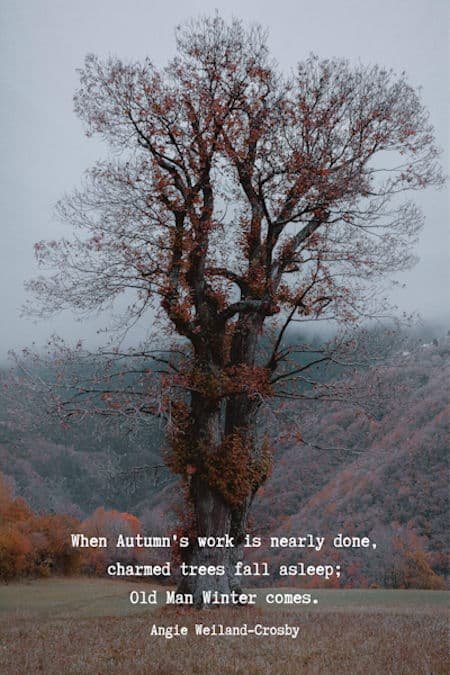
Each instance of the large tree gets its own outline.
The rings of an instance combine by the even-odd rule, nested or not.
[[[81,84],[75,96],[75,109],[90,134],[98,134],[114,151],[88,173],[85,186],[60,202],[59,213],[77,230],[74,239],[35,244],[38,261],[56,272],[31,282],[45,314],[68,308],[84,311],[104,309],[124,290],[135,294],[122,318],[124,328],[140,320],[180,336],[176,349],[155,351],[144,345],[128,354],[141,357],[133,386],[118,384],[101,389],[103,401],[96,412],[166,416],[170,468],[186,479],[195,535],[231,535],[235,548],[200,548],[194,543],[185,554],[190,563],[224,564],[227,574],[183,577],[179,590],[193,593],[199,605],[205,588],[227,592],[238,587],[232,565],[240,553],[252,498],[269,474],[272,456],[269,439],[258,431],[258,412],[263,401],[289,392],[286,382],[292,377],[306,378],[307,370],[333,356],[328,352],[310,352],[300,365],[290,365],[284,337],[291,321],[337,319],[343,324],[373,315],[385,305],[379,279],[413,264],[412,247],[422,223],[421,211],[407,198],[407,193],[442,183],[432,128],[417,92],[400,76],[377,66],[368,67],[311,56],[285,77],[269,56],[265,34],[259,27],[245,28],[239,20],[228,24],[217,16],[188,23],[177,31],[177,55],[164,69],[158,69],[148,60],[138,64],[88,56],[80,74]],[[272,349],[264,356],[258,355],[258,341],[268,323],[275,332]],[[81,387],[67,410],[70,415],[82,409],[81,401],[94,391]],[[155,394],[155,379],[163,388],[159,397]],[[144,366],[152,361],[161,367]]]

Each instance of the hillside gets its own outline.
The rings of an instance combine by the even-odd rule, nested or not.
[[[446,553],[448,545],[445,534],[448,520],[448,464],[450,405],[450,363],[448,346],[424,348],[415,355],[408,355],[401,368],[386,367],[370,373],[358,374],[355,378],[375,379],[377,388],[382,391],[383,408],[376,418],[355,412],[353,407],[338,403],[309,417],[305,411],[305,436],[314,434],[314,443],[324,450],[299,445],[286,447],[263,494],[257,498],[254,511],[255,528],[268,533],[288,536],[309,532],[327,535],[340,532],[371,537],[378,545],[364,556],[359,552],[344,552],[326,548],[311,561],[331,555],[335,562],[344,562],[342,584],[376,584],[390,586],[419,584],[436,581],[430,569],[443,578],[446,574]],[[285,550],[279,555],[272,555],[274,562],[295,562],[297,554]],[[325,450],[338,445],[342,450]]]
[[[358,369],[339,380],[350,393],[348,401],[325,401],[319,405],[296,401],[281,410],[276,431],[269,416],[265,430],[273,436],[280,430],[296,431],[275,442],[275,466],[272,476],[255,498],[250,527],[255,534],[292,536],[310,533],[328,536],[340,532],[369,537],[378,544],[375,551],[343,551],[325,547],[320,553],[308,553],[308,561],[323,562],[327,557],[343,568],[340,585],[441,588],[447,575],[448,458],[450,405],[450,344],[445,340],[438,344],[428,344],[410,352],[405,350],[376,368]],[[46,427],[24,431],[4,406],[0,426],[0,468],[14,488],[38,512],[68,513],[83,519],[100,506],[128,511],[140,517],[144,531],[162,533],[175,524],[180,503],[178,483],[163,470],[130,473],[131,467],[160,465],[161,430],[156,424],[125,440],[111,429],[100,434],[92,423],[66,430]],[[300,559],[298,551],[262,548],[251,552],[255,560],[269,560],[273,567]]]

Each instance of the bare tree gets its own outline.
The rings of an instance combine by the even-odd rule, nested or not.
[[[224,565],[225,574],[185,576],[179,590],[192,593],[200,606],[204,589],[226,592],[239,587],[232,569],[241,547],[253,494],[269,475],[273,455],[267,439],[257,433],[257,414],[266,399],[290,394],[287,383],[292,377],[308,383],[308,369],[333,359],[333,352],[303,349],[307,363],[292,362],[285,342],[287,327],[298,321],[337,319],[341,325],[355,323],[386,308],[380,280],[387,274],[408,268],[415,261],[411,251],[424,217],[407,194],[443,182],[431,125],[418,95],[404,78],[377,66],[354,66],[343,60],[322,60],[312,55],[289,76],[283,76],[269,56],[264,30],[257,26],[248,29],[237,19],[228,25],[218,16],[190,22],[177,30],[177,56],[162,70],[148,61],[127,64],[118,59],[87,56],[75,102],[76,112],[86,125],[88,135],[98,134],[114,152],[88,172],[85,186],[61,201],[58,213],[76,230],[73,239],[35,244],[38,262],[55,271],[28,284],[40,301],[41,316],[71,307],[83,313],[105,309],[125,290],[135,294],[123,317],[124,329],[142,319],[181,338],[173,352],[143,348],[125,353],[118,348],[109,354],[119,365],[108,389],[81,389],[64,409],[69,415],[85,411],[84,401],[95,392],[103,398],[95,410],[102,414],[165,415],[170,448],[169,467],[187,480],[196,535],[231,535],[234,548],[202,548],[195,544],[187,551],[190,564]],[[257,355],[258,338],[269,324],[275,332],[272,349],[264,358]],[[133,385],[123,382],[132,357],[137,357]]]

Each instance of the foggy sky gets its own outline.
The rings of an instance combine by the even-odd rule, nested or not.
[[[106,152],[98,140],[85,138],[81,125],[73,112],[72,96],[79,83],[76,69],[82,66],[86,53],[91,52],[104,56],[114,54],[124,59],[140,59],[147,56],[161,66],[174,54],[174,26],[189,17],[217,11],[226,18],[233,16],[261,23],[269,28],[272,54],[283,69],[290,69],[312,51],[323,57],[343,57],[369,64],[377,63],[407,73],[411,84],[423,87],[422,97],[430,112],[438,143],[445,150],[442,161],[448,174],[449,66],[448,38],[449,6],[448,0],[379,0],[372,2],[357,0],[280,0],[264,3],[260,0],[219,0],[155,2],[151,0],[78,0],[74,2],[54,0],[2,0],[0,9],[1,89],[1,166],[0,193],[2,218],[1,226],[0,279],[1,288],[0,361],[4,360],[7,350],[41,342],[54,331],[66,337],[85,338],[91,344],[98,343],[95,330],[106,321],[75,322],[70,313],[50,321],[36,323],[20,316],[20,308],[26,298],[23,282],[37,273],[33,255],[33,243],[42,239],[56,239],[71,233],[54,218],[53,208],[59,198],[80,183],[82,172]],[[450,245],[448,203],[448,189],[437,191],[432,189],[414,196],[425,212],[426,222],[417,251],[421,261],[413,271],[398,276],[399,281],[407,283],[407,290],[396,292],[393,298],[402,311],[419,311],[426,319],[437,318],[450,327]]]

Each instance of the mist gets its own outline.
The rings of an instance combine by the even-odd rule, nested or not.
[[[148,56],[158,65],[162,65],[175,53],[174,26],[193,15],[213,13],[216,8],[225,19],[234,16],[267,25],[272,54],[286,72],[312,51],[323,57],[345,57],[354,63],[378,64],[406,72],[413,87],[422,87],[421,94],[435,128],[437,141],[443,150],[441,160],[448,172],[448,126],[449,112],[448,79],[448,2],[440,1],[399,0],[394,4],[386,0],[371,5],[354,0],[321,0],[313,4],[286,0],[264,5],[252,0],[232,1],[152,3],[136,0],[124,4],[114,0],[100,0],[63,3],[51,0],[17,2],[4,0],[1,7],[1,67],[4,104],[1,113],[3,159],[0,192],[2,208],[2,245],[1,249],[2,327],[0,334],[0,361],[5,361],[8,350],[41,343],[54,332],[70,340],[82,338],[87,347],[102,344],[105,336],[96,332],[110,321],[108,316],[77,320],[69,312],[50,320],[36,322],[20,315],[26,296],[23,283],[38,273],[33,254],[33,245],[37,240],[70,237],[70,232],[55,219],[54,208],[58,199],[80,183],[84,171],[105,153],[105,148],[95,139],[87,139],[73,111],[72,97],[78,85],[77,71],[89,51],[104,56],[112,53],[124,59],[137,60]],[[448,212],[448,187],[440,191],[432,190],[413,196],[425,214],[425,225],[416,249],[419,261],[415,268],[394,278],[399,284],[390,291],[390,299],[398,308],[398,314],[415,313],[443,330],[450,327],[450,236]],[[141,336],[150,329],[143,326]]]

